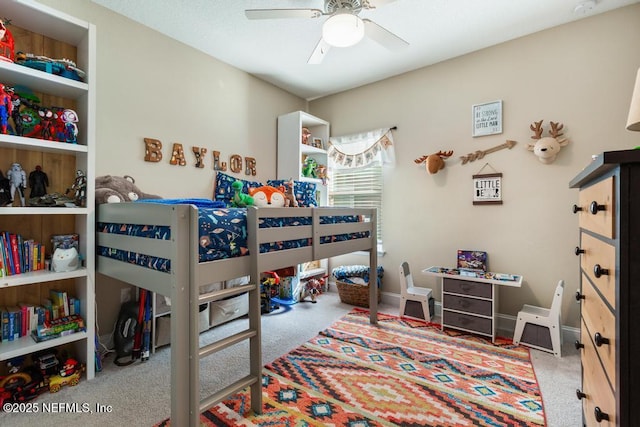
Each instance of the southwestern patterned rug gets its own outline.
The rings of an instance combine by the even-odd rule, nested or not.
[[[500,339],[494,344],[484,338],[453,331],[441,331],[439,325],[380,313],[378,326],[368,324],[368,310],[356,308],[313,339],[265,366],[263,380],[263,414],[257,416],[251,412],[248,391],[233,396],[201,415],[201,426],[350,426],[354,427],[389,426],[545,426],[545,419],[541,395],[527,349],[512,344],[510,340]],[[167,420],[159,426],[169,426]]]

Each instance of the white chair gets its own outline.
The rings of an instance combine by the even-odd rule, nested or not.
[[[400,287],[401,293],[400,312],[400,316],[405,316],[405,312],[407,301],[412,301],[419,302],[422,308],[424,320],[429,321],[431,320],[431,315],[429,307],[429,300],[432,294],[432,290],[429,288],[414,286],[412,276],[407,262],[403,262],[400,266],[399,270],[400,274]]]
[[[557,285],[552,303],[550,309],[543,308],[529,305],[524,305],[522,309],[518,314],[514,334],[513,342],[517,345],[524,345],[544,351],[551,352],[557,357],[561,357],[562,334],[561,315],[561,308],[564,285],[564,281],[560,280]],[[529,328],[524,327],[529,324]]]

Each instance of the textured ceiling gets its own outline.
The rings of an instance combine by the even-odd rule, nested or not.
[[[324,8],[322,0],[93,0],[92,1],[204,52],[222,61],[256,76],[305,99],[313,99],[383,79],[549,28],[635,3],[640,0],[599,0],[590,2],[592,7],[576,13],[575,7],[586,2],[576,0],[397,0],[376,8],[362,11],[359,17],[369,19],[409,42],[408,48],[391,52],[367,37],[353,48],[331,48],[321,64],[309,65],[307,61],[321,37],[322,24],[327,17],[265,20],[248,20],[244,13],[244,9],[285,8]]]

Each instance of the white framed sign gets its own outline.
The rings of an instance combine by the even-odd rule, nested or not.
[[[491,174],[473,175],[473,205],[498,204],[502,204],[502,185],[501,181],[502,177],[502,173],[495,173]]]
[[[472,121],[473,125],[472,132],[472,136],[475,137],[502,133],[502,100],[495,101],[482,104],[472,105]]]

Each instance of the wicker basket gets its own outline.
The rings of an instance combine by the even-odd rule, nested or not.
[[[369,286],[357,284],[347,283],[340,280],[336,279],[336,283],[341,302],[362,307],[369,308]],[[377,295],[378,303],[381,303],[381,294],[379,288],[377,290]]]

